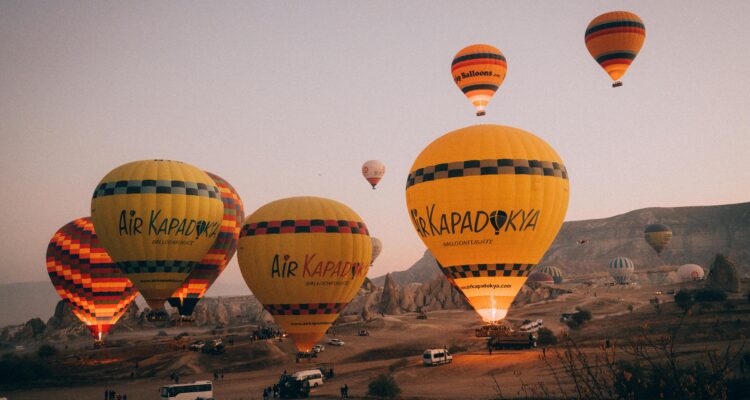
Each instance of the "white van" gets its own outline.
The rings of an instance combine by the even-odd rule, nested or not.
[[[211,381],[197,381],[192,383],[178,384],[162,386],[160,390],[160,400],[196,400],[213,398],[212,383]]]
[[[452,356],[444,347],[439,349],[428,349],[424,351],[423,356],[423,361],[424,365],[429,366],[444,364],[452,362]]]
[[[292,377],[300,381],[308,381],[310,386],[311,387],[315,387],[319,386],[323,384],[323,375],[320,369],[312,369],[310,370],[306,370],[295,372]]]

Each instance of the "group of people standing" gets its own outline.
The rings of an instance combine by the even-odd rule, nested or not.
[[[117,394],[115,390],[110,389],[106,389],[104,393],[104,400],[127,400],[127,395],[125,394]]]

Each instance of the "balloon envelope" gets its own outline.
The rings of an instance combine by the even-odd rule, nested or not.
[[[376,186],[385,174],[385,165],[381,161],[375,160],[369,160],[364,163],[362,167],[362,173],[365,178],[371,185],[374,190]]]
[[[251,214],[244,222],[239,240],[238,259],[242,274],[249,288],[275,320],[293,339],[298,351],[309,351],[321,337],[359,290],[367,274],[372,255],[370,238],[365,224],[355,212],[345,205],[333,200],[316,197],[293,197],[268,203]]]
[[[408,211],[415,230],[437,260],[442,271],[464,295],[485,322],[493,323],[503,319],[530,271],[541,258],[559,231],[567,209],[569,193],[568,175],[560,157],[546,142],[530,133],[516,128],[494,125],[480,125],[460,129],[440,137],[424,149],[411,167],[406,189]]]
[[[609,261],[609,271],[611,275],[614,279],[616,283],[621,284],[626,284],[630,283],[630,279],[634,272],[634,265],[632,261],[628,258],[624,257],[617,257]]]
[[[609,75],[614,82],[620,79],[625,73],[639,52],[645,40],[645,26],[642,20],[634,13],[623,11],[617,11],[603,14],[593,19],[588,26],[585,33],[585,44],[590,54]]]
[[[680,266],[677,270],[677,274],[681,281],[695,281],[704,279],[705,272],[702,267],[696,264],[687,264]]]
[[[382,243],[379,239],[375,237],[371,237],[372,253],[372,260],[371,265],[375,261],[380,254],[382,250]]]
[[[646,242],[657,252],[658,256],[671,240],[673,233],[671,229],[668,226],[660,224],[649,224],[644,231],[644,235]]]
[[[101,247],[90,218],[79,218],[67,224],[58,230],[49,242],[46,255],[47,272],[58,294],[70,307],[75,315],[88,327],[94,337],[100,340],[121,317],[138,294],[130,281],[122,275],[105,250]]]
[[[563,273],[558,267],[552,266],[541,266],[535,269],[539,271],[549,275],[554,279],[554,283],[558,284],[563,283],[564,279]]]
[[[224,207],[220,199],[220,193],[214,182],[206,173],[191,165],[175,161],[159,160],[143,160],[129,163],[116,168],[105,176],[95,190],[92,201],[92,219],[100,241],[122,272],[129,278],[144,297],[151,309],[162,309],[164,303],[185,280],[197,263],[201,261],[216,239],[220,230]]]
[[[224,206],[223,216],[221,226],[216,240],[204,258],[198,263],[185,281],[172,295],[168,300],[171,306],[178,308],[179,313],[184,316],[191,315],[198,302],[224,270],[235,253],[244,216],[244,210],[242,201],[239,195],[232,185],[217,175],[207,172],[219,188],[221,200]]]
[[[477,110],[477,116],[485,115],[487,105],[505,79],[507,68],[506,58],[500,50],[490,45],[482,44],[476,44],[465,47],[456,54],[451,65],[451,72],[455,83]]]

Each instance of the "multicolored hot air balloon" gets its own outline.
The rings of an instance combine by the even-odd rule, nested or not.
[[[533,282],[541,284],[551,284],[555,282],[552,276],[546,273],[537,270],[531,273],[527,278],[527,282]]]
[[[558,233],[566,213],[569,195],[568,173],[560,158],[551,146],[533,134],[516,128],[494,125],[480,125],[460,129],[442,136],[425,148],[412,165],[406,186],[406,199],[410,218],[419,236],[437,260],[442,271],[464,295],[485,322],[495,323],[503,319],[530,271],[539,261]]]
[[[224,206],[223,220],[216,240],[204,258],[196,266],[182,285],[172,295],[168,300],[170,305],[177,308],[181,316],[188,316],[192,314],[196,305],[210,287],[224,270],[236,251],[239,235],[244,218],[244,210],[242,201],[238,193],[226,180],[210,172],[206,172],[213,180],[219,188],[221,200]]]
[[[372,253],[372,260],[371,265],[373,264],[381,252],[382,250],[382,243],[379,239],[375,237],[371,237]]]
[[[644,231],[644,237],[646,241],[657,253],[658,256],[671,240],[673,233],[671,229],[668,226],[660,224],[649,224]]]
[[[130,281],[122,275],[107,253],[100,245],[90,218],[79,218],[65,225],[56,232],[50,241],[47,249],[46,258],[47,271],[57,292],[72,311],[88,328],[95,339],[101,341],[103,337],[122,316],[138,294]]]
[[[458,87],[475,107],[477,111],[476,116],[485,116],[487,105],[505,79],[507,68],[506,58],[500,50],[490,45],[482,44],[476,44],[465,47],[456,54],[452,62],[451,71],[454,81]]]
[[[143,160],[129,163],[116,168],[105,176],[94,191],[92,202],[92,219],[101,243],[121,270],[141,293],[152,310],[162,310],[165,302],[182,284],[195,267],[204,257],[217,238],[220,231],[224,209],[219,190],[214,182],[206,173],[195,167],[182,162],[162,160]]]
[[[551,276],[556,284],[563,283],[564,279],[562,271],[558,267],[552,266],[541,266],[536,268],[536,270],[547,274]]]
[[[293,339],[299,351],[309,352],[359,290],[367,274],[372,255],[371,243],[367,227],[360,217],[347,206],[336,201],[317,197],[292,197],[271,202],[258,209],[245,220],[239,239],[238,259],[242,274],[249,288],[275,320]]]
[[[593,19],[588,26],[585,33],[585,43],[589,52],[596,61],[610,76],[614,82],[612,86],[618,87],[623,85],[619,80],[625,73],[637,55],[643,45],[646,36],[644,23],[636,14],[624,11],[617,11],[603,14]]]
[[[624,257],[617,257],[609,261],[609,271],[611,275],[614,279],[616,283],[623,285],[630,283],[630,279],[634,272],[634,265],[632,261],[628,258]]]
[[[362,167],[362,174],[365,178],[371,185],[373,190],[385,174],[385,165],[381,161],[375,160],[369,160],[364,163]]]

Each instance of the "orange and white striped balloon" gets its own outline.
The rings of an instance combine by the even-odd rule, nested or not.
[[[369,160],[364,163],[362,167],[362,174],[365,178],[371,185],[374,190],[376,186],[385,174],[385,165],[381,161],[375,160]]]
[[[487,105],[505,79],[507,68],[506,58],[500,50],[490,45],[482,44],[475,44],[464,48],[457,53],[452,61],[451,70],[454,81],[459,88],[474,106],[477,111],[476,116],[484,116]]]

